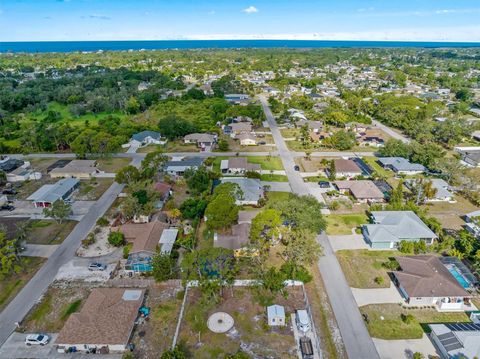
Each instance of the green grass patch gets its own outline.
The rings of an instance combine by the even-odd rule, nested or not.
[[[426,324],[433,323],[463,322],[471,322],[465,312],[439,312],[434,309],[408,309],[404,308],[398,304],[374,304],[360,307],[360,313],[368,315],[368,320],[367,327],[371,336],[375,338],[390,340],[401,339],[421,339],[424,333],[424,328]],[[414,320],[408,323],[402,321],[402,315],[410,315],[414,316]]]
[[[352,229],[357,227],[363,224],[368,223],[368,219],[367,214],[361,213],[359,214],[333,214],[325,216],[327,223],[327,228],[326,233],[329,235],[345,235],[352,234]]]
[[[12,281],[3,287],[0,296],[0,309],[4,305],[17,288],[21,286],[23,282],[23,280],[19,279]]]
[[[374,157],[363,157],[362,160],[367,164],[381,177],[386,178],[390,178],[395,176],[394,172],[390,170],[385,169],[377,163],[378,158]]]
[[[310,177],[305,177],[304,180],[306,182],[317,182],[317,183],[321,181],[325,181],[330,182],[330,181],[327,177],[321,176],[314,176]]]
[[[283,202],[288,200],[291,194],[290,192],[267,192],[266,196],[268,205],[270,205],[276,202]]]
[[[262,170],[284,170],[283,165],[281,160],[280,157],[266,156],[252,156],[247,158],[248,163],[256,164],[260,165]]]
[[[261,181],[280,182],[288,182],[288,178],[286,175],[270,174],[262,174],[260,178],[261,180]]]
[[[61,320],[65,320],[72,314],[78,311],[82,303],[82,301],[83,300],[79,299],[75,301],[71,303],[70,303],[64,311],[61,317]]]
[[[52,297],[50,294],[46,294],[42,301],[38,304],[30,315],[30,320],[37,322],[43,321],[46,315],[52,311]]]
[[[44,220],[35,220],[30,222],[30,228],[34,229],[35,228],[45,228],[50,226],[54,223],[52,221]]]

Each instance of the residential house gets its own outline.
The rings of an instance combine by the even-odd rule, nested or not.
[[[232,226],[230,233],[214,233],[214,239],[213,246],[235,250],[242,248],[246,246],[251,242],[249,238],[251,225],[250,223],[240,223]]]
[[[220,179],[221,183],[233,183],[238,185],[242,192],[241,198],[240,195],[236,200],[236,205],[258,205],[259,200],[264,197],[264,192],[263,188],[259,179],[249,178],[245,178],[233,177],[231,178],[225,177]]]
[[[468,323],[448,323],[428,324],[430,331],[430,338],[439,352],[442,359],[479,358],[480,356],[480,324],[472,323],[466,322]]]
[[[156,182],[154,186],[155,191],[159,193],[160,195],[160,200],[165,201],[172,195],[172,186],[164,182]]]
[[[80,312],[71,314],[68,318],[55,341],[58,351],[67,352],[69,348],[75,348],[76,351],[94,353],[121,353],[127,350],[139,309],[142,305],[145,292],[144,289],[106,288],[94,288],[81,308]]]
[[[284,326],[286,325],[285,318],[285,310],[283,306],[279,305],[272,305],[267,307],[267,321],[269,326]]]
[[[221,160],[220,169],[222,174],[235,174],[233,175],[244,174],[248,171],[260,172],[261,168],[260,164],[253,164],[248,162],[247,158],[243,157],[236,157],[225,160]]]
[[[373,211],[371,214],[372,223],[363,225],[362,230],[366,242],[374,249],[395,249],[401,240],[416,242],[424,240],[427,245],[431,245],[437,237],[413,211]]]
[[[464,164],[471,167],[480,167],[480,147],[455,147],[455,150],[459,153]]]
[[[362,171],[360,167],[353,160],[347,159],[336,159],[332,161],[334,161],[336,174],[336,178],[353,178],[362,175]],[[330,176],[329,171],[329,169],[326,169],[327,175]]]
[[[471,212],[465,215],[464,218],[466,222],[464,228],[478,239],[480,239],[480,210],[476,210],[478,211]]]
[[[125,272],[138,273],[148,272],[151,271],[151,263],[153,255],[156,253],[163,231],[169,228],[169,224],[156,220],[146,223],[128,223],[111,229],[113,232],[117,231],[123,233],[126,241],[133,244],[132,245],[125,267]]]
[[[92,178],[96,174],[101,172],[96,166],[96,160],[73,160],[62,167],[57,167],[51,170],[49,174],[51,178],[69,178],[88,179]]]
[[[239,140],[241,146],[249,146],[256,145],[257,143],[256,138],[253,134],[249,133],[242,133],[236,136],[237,137],[235,138]]]
[[[167,174],[174,176],[182,176],[185,172],[190,169],[194,170],[198,170],[199,167],[202,166],[204,159],[197,157],[187,157],[180,160],[174,160],[166,162],[165,166],[165,170]]]
[[[217,137],[216,135],[205,133],[192,133],[194,134],[189,134],[185,136],[184,137],[184,142],[185,144],[189,144],[193,143],[197,145],[197,147],[198,147],[202,149],[212,148],[216,141]]]
[[[245,94],[225,94],[224,97],[226,101],[232,104],[246,104],[248,103],[250,99],[249,95]]]
[[[364,203],[368,202],[371,203],[375,202],[375,203],[384,201],[384,194],[372,181],[368,180],[356,180],[352,181],[337,181],[333,183],[340,192],[349,194],[353,196],[357,201]]]
[[[232,123],[228,125],[230,128],[231,132],[231,136],[236,137],[234,136],[241,134],[248,133],[248,134],[252,132],[252,124],[248,122],[240,122],[236,123]]]
[[[480,130],[476,130],[478,131],[474,131],[471,136],[472,136],[473,139],[477,141],[480,141]]]
[[[309,136],[311,141],[314,142],[320,142],[326,139],[327,138],[331,137],[331,133],[323,131],[319,131],[321,132],[309,132]]]
[[[30,162],[11,158],[7,156],[2,156],[0,159],[0,172],[5,172],[7,182],[21,182],[29,180],[36,180],[41,179],[42,175],[40,172],[33,171],[30,167]]]
[[[131,137],[130,141],[126,144],[121,146],[125,148],[132,147],[137,147],[137,148],[146,146],[152,144],[165,144],[165,141],[161,141],[161,133],[154,131],[147,130],[135,134]]]
[[[301,120],[298,120],[295,124],[297,128],[303,128],[301,127],[307,126],[309,130],[310,131],[314,133],[319,133],[323,128],[323,122],[321,121]]]
[[[67,200],[75,190],[79,187],[80,183],[79,179],[71,178],[60,179],[60,180],[54,184],[47,184],[43,186],[28,197],[27,200],[32,201],[33,205],[37,208],[38,207],[42,208],[49,207],[57,200]]]
[[[422,173],[426,170],[423,165],[414,163],[410,163],[407,159],[400,157],[382,157],[378,158],[378,162],[382,167],[387,168],[393,171],[398,174],[409,175],[414,175]]]
[[[427,202],[454,202],[454,194],[450,191],[450,187],[447,182],[442,179],[433,178],[425,180],[431,182],[432,186],[435,190],[435,195],[431,198],[426,199]],[[417,180],[412,179],[408,179],[404,182],[406,186],[411,189],[417,182]]]
[[[173,246],[177,238],[178,234],[178,229],[174,228],[170,228],[168,229],[164,229],[161,235],[159,243],[160,247],[160,253],[163,254],[170,254],[173,248]]]
[[[467,307],[472,308],[469,303],[471,296],[459,283],[437,256],[431,255],[418,255],[416,256],[400,256],[395,258],[399,264],[400,270],[393,272],[393,281],[409,305],[428,306],[433,306],[440,311],[463,311]]]

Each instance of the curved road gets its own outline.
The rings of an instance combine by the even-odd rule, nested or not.
[[[369,334],[355,300],[326,234],[323,233],[318,236],[318,240],[324,249],[324,256],[320,257],[318,265],[325,284],[326,290],[349,358],[356,359],[380,359],[372,339]],[[293,192],[302,195],[309,194],[309,190],[305,183],[298,172],[294,171],[294,163],[292,154],[288,149],[266,100],[264,96],[260,96],[260,100],[281,158]]]

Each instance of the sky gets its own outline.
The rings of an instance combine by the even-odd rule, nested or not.
[[[386,40],[409,41],[469,41],[480,42],[480,0],[278,0],[208,0],[7,0],[0,0],[0,41],[71,41],[94,40],[151,40],[174,39],[308,39],[331,40]]]

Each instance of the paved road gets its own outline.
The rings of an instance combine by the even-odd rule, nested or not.
[[[346,350],[349,358],[362,359],[375,359],[379,357],[372,339],[369,334],[349,286],[348,285],[339,263],[327,237],[324,233],[319,235],[318,239],[324,250],[324,256],[321,257],[318,264],[322,277],[325,283],[326,290],[339,327]],[[292,155],[288,149],[282,136],[265,98],[260,96],[261,102],[269,125],[280,155],[293,192],[299,194],[310,194],[308,187],[299,174],[293,168],[295,164]]]
[[[344,275],[326,234],[323,233],[318,236],[319,243],[324,247],[324,256],[320,257],[318,265],[324,281],[326,290],[339,327],[346,350],[349,358],[362,359],[370,359],[379,358],[378,354],[372,339],[369,334],[352,293],[351,289],[348,285]]]
[[[114,182],[96,203],[92,206],[90,210],[76,226],[70,234],[50,257],[44,265],[0,314],[0,345],[4,343],[10,335],[15,329],[15,323],[22,321],[25,316],[34,305],[41,297],[44,292],[53,281],[60,267],[75,257],[75,252],[81,242],[94,226],[96,222],[109,208],[125,186]]]
[[[372,120],[372,124],[382,130],[390,136],[405,143],[409,143],[411,140],[407,137],[395,131],[389,127],[375,120]]]

